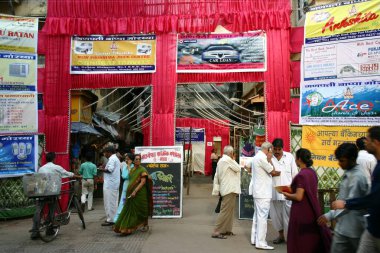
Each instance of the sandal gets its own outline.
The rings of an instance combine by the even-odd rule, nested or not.
[[[150,226],[146,225],[142,227],[141,230],[142,232],[146,232],[149,231],[149,227]]]
[[[226,233],[221,233],[222,235],[229,236],[233,236],[237,235],[232,232],[224,232]]]
[[[214,234],[210,237],[218,239],[227,239],[227,237],[225,235],[221,234]]]

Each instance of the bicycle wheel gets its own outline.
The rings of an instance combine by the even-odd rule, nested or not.
[[[50,221],[48,213],[44,211],[44,208],[42,208],[40,212],[40,216],[39,233],[41,240],[45,242],[49,242],[55,239],[56,238],[60,228],[60,225],[56,225],[54,224],[54,220],[52,221]],[[52,218],[55,219],[55,218],[56,217]]]
[[[84,229],[86,229],[85,221],[84,220],[83,211],[82,211],[80,203],[77,196],[75,194],[73,197],[73,201],[79,217],[82,223],[83,230]]]

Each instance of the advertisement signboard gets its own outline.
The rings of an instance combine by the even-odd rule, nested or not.
[[[185,141],[187,145],[190,141],[190,128],[182,127],[176,127],[175,140],[176,143],[182,144],[183,142],[184,141]],[[203,128],[191,128],[191,141],[192,143],[197,142],[204,142],[205,140],[205,129]]]
[[[266,54],[266,35],[264,31],[257,31],[248,33],[216,34],[179,34],[177,42],[177,73],[195,73],[226,72],[261,72],[266,71],[267,63]]]
[[[355,127],[321,126],[302,126],[302,147],[310,150],[312,153],[313,166],[317,167],[320,166],[326,167],[339,168],[338,162],[335,158],[334,152],[337,147],[341,144],[347,142],[355,144],[356,140],[361,137],[365,137],[367,134],[368,127]]]
[[[73,36],[71,43],[71,57],[70,74],[114,73],[152,73],[156,71],[156,35],[112,35],[108,36],[98,35],[94,35],[90,36]]]
[[[38,122],[37,99],[37,92],[16,92],[0,91],[0,133],[25,133],[38,132]]]
[[[37,53],[38,29],[38,18],[25,17],[5,16],[0,16],[0,51],[20,52],[29,53]]]
[[[153,218],[182,218],[182,208],[183,164],[183,152],[181,146],[163,146],[161,147],[135,147],[135,153],[141,155],[141,165],[146,168],[153,181]]]
[[[0,178],[9,177],[15,177],[30,173],[35,173],[37,166],[37,155],[38,153],[37,136],[29,135],[25,135],[21,136],[0,136]]]

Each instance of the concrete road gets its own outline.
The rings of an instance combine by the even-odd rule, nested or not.
[[[233,231],[236,235],[224,240],[211,238],[216,215],[214,211],[218,199],[211,196],[212,187],[210,178],[195,176],[191,181],[190,195],[186,196],[186,190],[183,197],[183,219],[150,219],[150,232],[137,232],[130,236],[122,237],[112,231],[111,227],[104,227],[100,225],[105,219],[102,199],[95,199],[94,203],[95,211],[85,212],[87,230],[82,230],[78,216],[74,213],[69,224],[61,227],[58,237],[53,242],[45,243],[39,240],[33,241],[29,239],[30,235],[28,231],[31,227],[31,218],[0,222],[0,252],[14,253],[51,252],[60,252],[65,253],[82,252],[95,253],[99,252],[158,253],[208,253],[212,252],[225,253],[241,253],[264,252],[257,249],[250,244],[251,220],[235,220]],[[274,232],[269,220],[267,239],[270,245],[274,245],[270,242],[278,235]],[[286,252],[286,244],[281,244],[269,252]]]

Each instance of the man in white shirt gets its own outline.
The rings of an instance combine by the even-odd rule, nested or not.
[[[234,151],[233,147],[228,145],[224,147],[224,153],[222,157],[218,162],[214,179],[214,185],[219,185],[219,193],[213,192],[213,195],[221,195],[223,199],[221,205],[220,212],[217,218],[214,231],[211,238],[223,239],[227,239],[226,235],[233,235],[232,231],[234,212],[236,200],[237,195],[241,193],[241,187],[240,176],[241,168],[238,163],[234,159]]]
[[[277,192],[274,187],[279,186],[290,186],[293,179],[298,173],[297,165],[296,165],[294,157],[291,153],[283,151],[283,139],[277,138],[272,142],[274,155],[271,160],[275,170],[281,172],[280,176],[272,178],[273,185],[272,192],[272,197],[270,209],[270,216],[272,220],[272,224],[279,233],[279,237],[272,242],[277,245],[286,241],[288,228],[289,219],[291,204],[292,202],[284,198],[284,195]]]
[[[54,164],[54,161],[56,156],[54,152],[50,152],[46,154],[46,161],[47,163],[43,166],[39,168],[38,173],[46,173],[44,174],[54,173],[58,174],[61,178],[75,177],[74,173],[67,171],[62,167],[60,165]],[[47,200],[37,200],[35,213],[33,217],[33,226],[31,232],[32,232],[31,237],[32,240],[39,238],[38,225],[39,227],[40,219],[40,215],[41,209],[46,205],[44,204],[48,204],[49,208],[49,217],[54,211],[55,207],[54,202],[50,200],[52,199],[44,198]],[[80,176],[76,177],[80,178]],[[49,231],[46,232],[49,233]]]
[[[264,142],[261,147],[261,149],[255,156],[252,161],[252,195],[254,199],[254,211],[251,235],[251,244],[255,246],[258,249],[274,250],[274,247],[268,245],[266,241],[267,225],[267,220],[269,212],[270,207],[270,203],[272,196],[272,176],[279,176],[281,173],[275,170],[272,164],[271,157],[272,159],[272,144],[269,142]]]
[[[113,220],[117,210],[118,206],[119,193],[120,177],[120,161],[115,152],[115,148],[112,146],[107,146],[103,151],[105,157],[109,159],[104,169],[98,168],[104,172],[103,194],[105,211],[106,215],[106,221],[100,225],[104,226],[110,226],[114,224]]]
[[[369,186],[371,186],[372,176],[372,174],[377,163],[375,156],[367,152],[366,148],[365,150],[365,145],[366,137],[361,137],[356,140],[356,145],[359,150],[358,156],[356,161],[361,167],[364,171],[365,175],[366,175]]]

